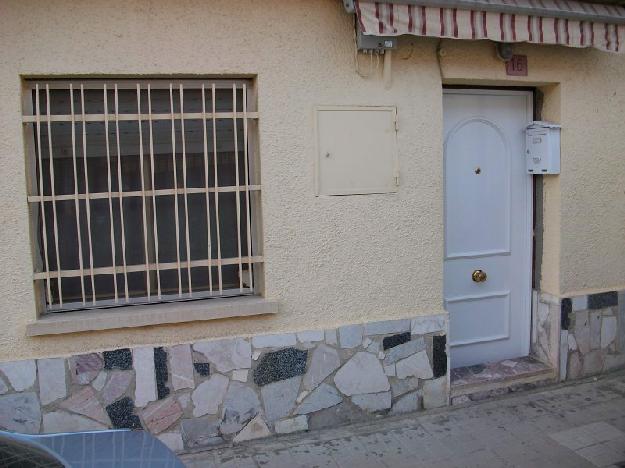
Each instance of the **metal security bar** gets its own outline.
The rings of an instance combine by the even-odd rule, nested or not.
[[[254,278],[264,259],[258,250],[258,222],[256,214],[261,188],[254,144],[258,115],[249,82],[242,80],[113,81],[95,80],[69,81],[28,81],[23,123],[33,129],[25,134],[32,139],[31,178],[28,195],[35,241],[34,282],[42,287],[48,312],[254,293]]]

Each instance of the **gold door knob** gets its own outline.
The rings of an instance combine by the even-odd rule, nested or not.
[[[472,280],[477,283],[484,282],[487,278],[487,274],[483,270],[477,269],[479,270],[474,270],[472,274]]]

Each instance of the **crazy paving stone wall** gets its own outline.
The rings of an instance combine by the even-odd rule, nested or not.
[[[608,292],[562,299],[561,306],[560,367],[560,380],[574,379],[609,371],[625,367],[625,292]]]
[[[201,342],[165,347],[146,347],[114,350],[68,357],[0,363],[0,428],[27,433],[44,433],[123,428],[148,430],[176,451],[196,449],[283,433],[326,427],[385,414],[394,414],[448,405],[448,383],[446,343],[447,318],[443,314],[409,320],[388,321],[346,326],[336,329]]]

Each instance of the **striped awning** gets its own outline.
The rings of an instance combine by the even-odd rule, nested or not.
[[[537,44],[553,44],[574,47],[591,47],[610,52],[622,52],[624,48],[625,32],[625,8],[614,5],[594,4],[569,0],[480,0],[462,3],[470,7],[457,8],[434,6],[420,5],[416,2],[399,1],[395,3],[364,0],[354,0],[354,6],[361,32],[366,35],[388,36],[411,35],[431,37],[474,40],[485,39],[501,42],[527,42]]]

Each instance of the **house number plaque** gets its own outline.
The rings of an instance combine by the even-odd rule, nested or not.
[[[508,76],[528,76],[528,61],[526,55],[513,55],[511,59],[506,62],[506,72]]]

